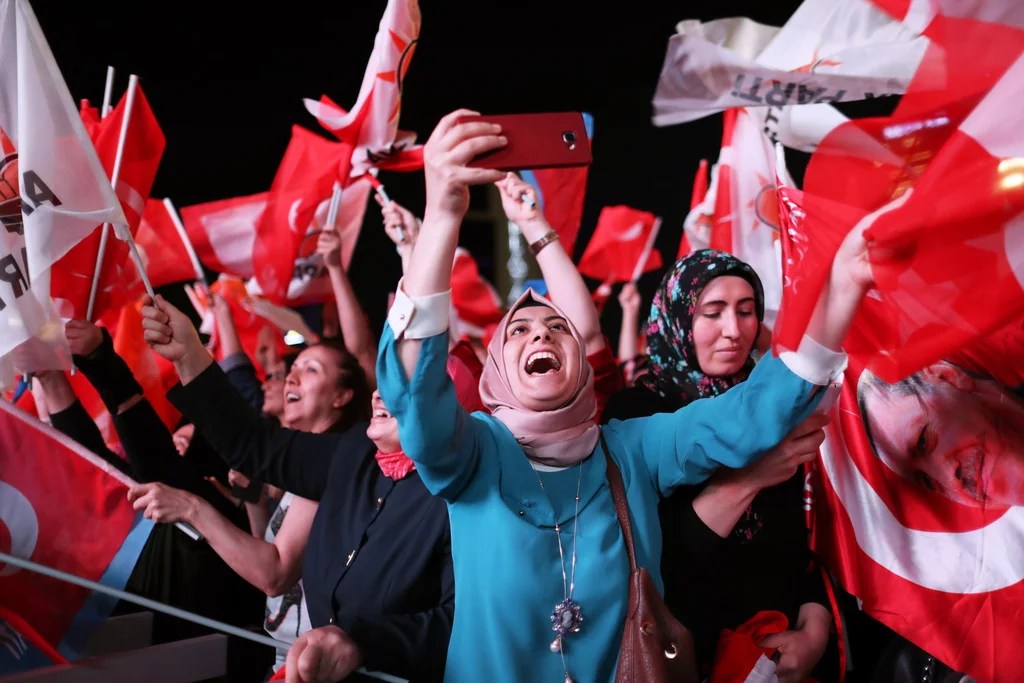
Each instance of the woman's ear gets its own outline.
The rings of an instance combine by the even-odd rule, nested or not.
[[[344,389],[337,392],[331,406],[335,409],[340,409],[344,407],[349,403],[350,403],[354,396],[354,391],[351,389]]]

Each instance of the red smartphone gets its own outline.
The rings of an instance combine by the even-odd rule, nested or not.
[[[513,171],[563,167],[586,166],[592,162],[589,140],[582,114],[577,112],[561,112],[557,113],[520,114],[468,117],[458,122],[475,121],[499,124],[508,141],[505,147],[479,156],[467,165],[473,167]]]

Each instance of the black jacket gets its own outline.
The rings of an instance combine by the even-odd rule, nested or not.
[[[173,404],[191,420],[232,469],[320,503],[310,533],[302,574],[309,616],[314,629],[334,622],[360,646],[366,668],[418,681],[442,680],[454,611],[454,578],[450,552],[450,534],[446,503],[430,495],[416,472],[397,482],[384,476],[375,459],[376,448],[365,435],[366,424],[357,425],[344,434],[313,434],[281,428],[262,418],[231,386],[223,370],[213,364],[186,386],[176,385],[168,395]]]

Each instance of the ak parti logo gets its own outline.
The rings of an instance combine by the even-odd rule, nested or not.
[[[24,234],[22,211],[22,204],[19,183],[19,167],[18,154],[13,144],[1,127],[0,129],[0,152],[3,156],[0,162],[0,221],[8,233]]]

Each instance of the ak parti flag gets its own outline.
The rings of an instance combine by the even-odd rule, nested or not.
[[[319,101],[304,99],[306,109],[340,140],[352,146],[351,174],[353,178],[363,175],[373,168],[388,168],[392,170],[414,170],[423,166],[421,153],[409,157],[416,134],[398,131],[403,84],[418,42],[421,20],[418,0],[388,0],[355,104],[347,113],[324,95]],[[398,163],[388,164],[393,156]]]
[[[580,273],[603,282],[631,282],[644,273],[659,269],[663,265],[660,253],[652,247],[661,222],[654,214],[620,205],[603,208],[594,232],[578,265]]]
[[[127,489],[133,482],[96,456],[62,434],[0,400],[0,522],[7,532],[9,554],[122,590],[154,525],[133,510],[127,498]],[[83,588],[22,569],[0,564],[0,609],[23,620],[42,641],[68,659],[75,659],[97,628],[109,614],[116,601]]]
[[[699,166],[694,178],[693,187],[691,195],[690,210],[692,212],[697,211],[704,201],[708,194],[709,188],[708,163],[706,159],[701,159]],[[683,258],[694,250],[691,244],[687,230],[685,226],[686,222],[684,220],[684,228],[677,254],[677,261]],[[686,220],[689,221],[689,213]]]
[[[129,121],[116,192],[132,234],[138,231],[166,144],[165,137],[140,85],[138,84]],[[97,265],[97,258],[102,235],[102,226],[97,225],[87,238],[79,243],[54,265],[51,283],[51,295],[64,317],[86,319],[90,288]],[[92,318],[96,320],[109,308],[115,309],[129,301],[123,276],[129,257],[129,246],[109,231]],[[127,92],[117,105],[95,128],[94,145],[108,177],[113,173],[121,130],[127,107]]]
[[[12,386],[15,373],[70,367],[70,358],[60,317],[50,298],[51,266],[102,223],[127,224],[124,215],[31,8],[26,0],[5,0],[0,5],[0,151],[0,261],[5,277],[0,283],[0,387]]]
[[[801,225],[783,230],[786,278],[783,322],[775,337],[777,347],[796,348],[840,242],[862,218],[911,191],[900,206],[879,217],[866,231],[877,285],[862,306],[844,348],[864,358],[870,370],[887,381],[897,381],[1004,325],[1024,312],[1024,139],[1015,103],[1024,93],[1024,31],[1003,25],[938,16],[930,23],[930,30],[945,41],[929,48],[916,77],[892,117],[852,121],[836,129],[821,143],[806,171]],[[931,84],[940,76],[948,85],[940,94]],[[979,45],[987,45],[983,55],[974,56]]]

